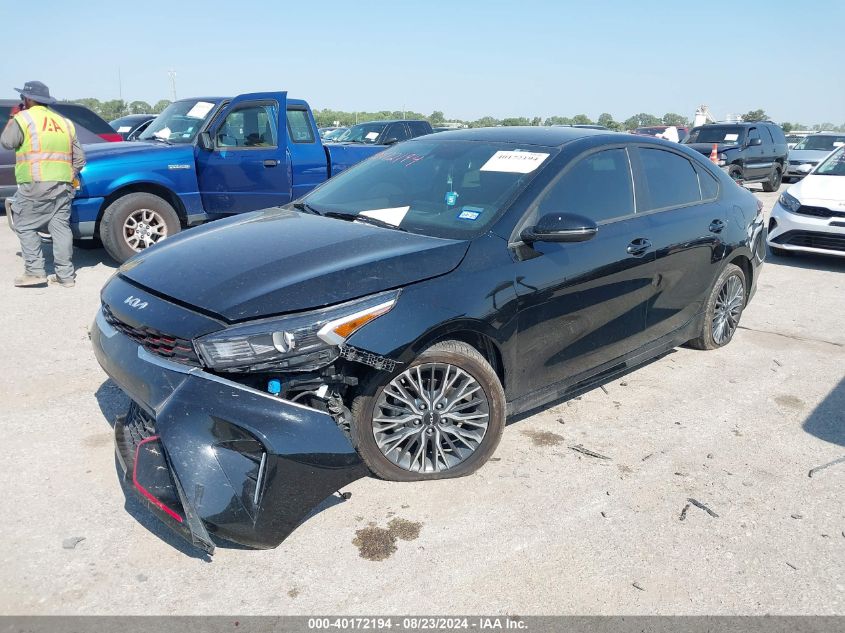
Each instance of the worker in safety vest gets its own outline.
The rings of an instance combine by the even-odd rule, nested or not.
[[[22,104],[12,110],[12,116],[0,136],[0,145],[16,152],[15,175],[18,187],[12,207],[15,230],[19,236],[25,267],[24,275],[14,279],[15,286],[44,286],[47,282],[41,239],[37,231],[46,229],[52,237],[55,272],[48,280],[67,288],[75,286],[75,273],[72,261],[73,239],[70,227],[71,204],[74,194],[73,181],[85,164],[85,156],[77,138],[73,123],[45,106],[55,102],[45,84],[34,80],[25,84],[23,89],[15,89],[21,94]]]

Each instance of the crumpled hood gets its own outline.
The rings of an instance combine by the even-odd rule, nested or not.
[[[120,269],[120,275],[162,296],[233,322],[320,307],[398,287],[450,272],[462,261],[470,242],[434,238],[344,220],[328,218],[279,208],[259,211],[212,223],[169,239],[127,261]]]
[[[814,206],[823,206],[838,210],[845,210],[845,176],[827,175],[818,175],[810,174],[797,183],[788,188],[787,192],[805,205]]]

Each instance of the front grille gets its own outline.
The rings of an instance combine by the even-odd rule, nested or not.
[[[804,247],[845,252],[845,235],[838,235],[818,232],[804,231],[799,231],[789,231],[777,237],[774,241],[781,244]]]
[[[135,403],[132,401],[125,417],[116,421],[116,437],[117,447],[130,473],[132,472],[137,449],[142,441],[155,435],[155,420]]]
[[[805,215],[822,218],[827,218],[838,217],[845,218],[845,211],[836,211],[823,207],[801,205],[794,213]]]
[[[820,161],[812,161],[794,160],[790,160],[789,163],[790,165],[797,166],[805,164],[808,164],[813,166],[817,165]]]
[[[132,402],[128,411],[125,423],[126,430],[135,447],[143,440],[155,435],[155,420],[134,402]]]
[[[103,304],[102,309],[105,320],[113,327],[152,353],[181,363],[199,367],[201,363],[195,351],[191,341],[162,333],[152,328],[144,327],[133,327],[117,318],[107,305]]]

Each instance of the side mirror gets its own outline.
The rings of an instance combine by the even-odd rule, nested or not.
[[[762,139],[758,138],[749,139],[748,146],[758,146],[762,145]]]
[[[400,140],[394,137],[390,137],[382,144],[387,145],[391,145],[396,144]]]
[[[543,215],[535,226],[528,227],[522,230],[520,236],[525,243],[540,242],[581,242],[586,241],[594,237],[598,231],[598,226],[594,221],[586,217],[574,214],[553,214]]]
[[[208,151],[214,150],[214,145],[210,131],[204,131],[199,134],[198,140],[198,144],[201,149]]]

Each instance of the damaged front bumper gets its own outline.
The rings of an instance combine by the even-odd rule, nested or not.
[[[129,414],[115,424],[116,451],[127,478],[156,515],[190,542],[210,553],[214,550],[213,536],[257,548],[271,548],[279,545],[320,502],[346,484],[369,474],[349,440],[329,414],[282,399],[151,353],[112,326],[99,311],[90,334],[96,357],[104,370],[133,401]]]

